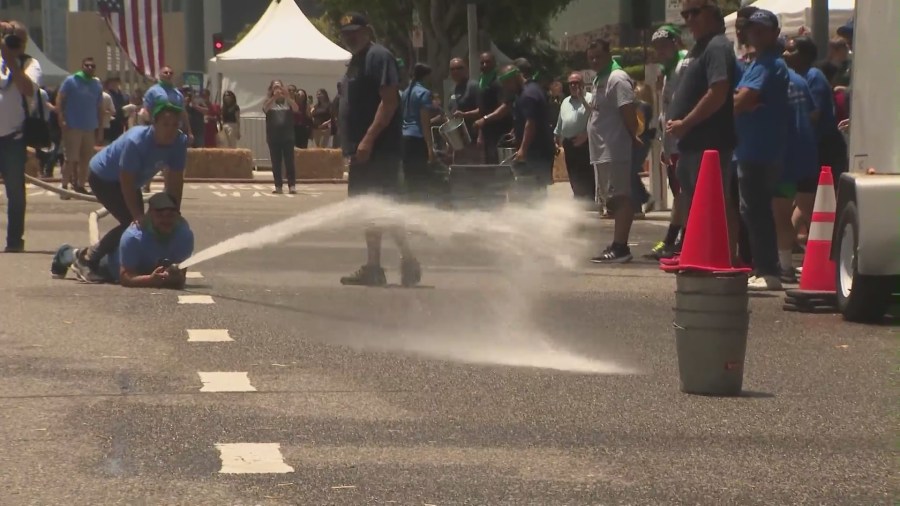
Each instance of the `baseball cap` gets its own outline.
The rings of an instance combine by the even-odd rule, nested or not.
[[[679,40],[681,37],[681,31],[676,27],[670,24],[666,24],[659,27],[653,34],[651,38],[651,42],[655,42],[659,40],[663,40],[665,39],[675,41]]]
[[[760,9],[751,15],[747,22],[748,25],[756,24],[770,28],[775,29],[779,28],[779,21],[777,16],[771,11]]]
[[[846,24],[842,26],[837,29],[837,34],[840,35],[852,36],[854,31],[854,19],[850,19]]]
[[[156,210],[179,209],[174,199],[168,194],[164,192],[153,194],[148,201],[148,208],[151,210]]]
[[[152,116],[154,120],[157,116],[157,115],[165,111],[171,111],[177,114],[181,114],[184,110],[184,109],[170,102],[164,101],[156,104],[152,111]]]
[[[341,17],[339,25],[342,32],[352,31],[369,26],[368,21],[363,14],[356,12],[351,12]]]

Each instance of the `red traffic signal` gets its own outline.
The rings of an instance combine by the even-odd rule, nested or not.
[[[225,47],[225,42],[222,33],[216,33],[212,35],[213,39],[213,51],[214,55],[217,55],[224,51]]]

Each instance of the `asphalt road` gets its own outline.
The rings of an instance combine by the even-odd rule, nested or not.
[[[341,287],[337,281],[365,260],[361,238],[354,226],[314,231],[265,248],[233,253],[198,265],[186,292],[128,289],[49,279],[51,252],[64,242],[82,246],[87,240],[87,214],[97,206],[38,194],[29,200],[27,254],[0,256],[0,505],[65,504],[193,505],[370,504],[715,504],[890,504],[896,492],[895,373],[897,325],[863,326],[844,323],[837,316],[784,313],[780,297],[754,297],[744,385],[747,394],[738,398],[699,397],[680,393],[672,327],[674,278],[642,259],[625,266],[595,266],[585,261],[610,237],[612,222],[591,219],[582,236],[588,243],[571,269],[553,266],[543,255],[554,248],[539,243],[548,228],[535,225],[533,247],[505,254],[488,251],[485,237],[412,238],[425,268],[424,287],[412,290]],[[303,187],[300,195],[271,197],[264,188],[230,189],[188,186],[185,213],[196,232],[198,249],[301,212],[344,200],[343,186]],[[633,250],[646,252],[665,230],[659,223],[637,222]],[[397,283],[397,252],[385,249],[389,281]],[[178,304],[184,295],[210,295],[214,304]],[[231,339],[223,342],[192,342],[190,338]],[[254,391],[214,392],[218,388]]]

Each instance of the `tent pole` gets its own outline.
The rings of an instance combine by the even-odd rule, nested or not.
[[[828,45],[831,35],[829,32],[829,4],[828,0],[812,0],[812,18],[813,24],[812,29],[814,41],[819,49],[820,55],[824,55],[827,50]]]

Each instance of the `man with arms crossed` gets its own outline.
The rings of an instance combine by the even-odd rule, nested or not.
[[[385,47],[374,42],[371,29],[365,17],[357,12],[342,16],[340,21],[342,42],[352,55],[342,82],[338,122],[344,155],[351,158],[349,170],[348,193],[350,197],[371,194],[396,197],[400,191],[400,175],[402,156],[402,125],[399,104],[399,71],[396,59]],[[381,264],[381,246],[383,229],[370,226],[365,232],[367,247],[367,263],[351,275],[342,278],[341,283],[345,285],[382,286],[386,284],[386,276]],[[404,231],[399,227],[394,227],[391,231],[401,251],[401,283],[405,286],[414,286],[421,281],[421,267],[409,247]]]
[[[91,170],[89,181],[97,199],[120,224],[108,232],[100,241],[76,255],[72,268],[78,278],[86,282],[98,282],[104,279],[98,273],[101,259],[113,252],[119,244],[123,233],[130,224],[141,226],[144,216],[141,188],[159,172],[165,169],[165,190],[180,205],[183,189],[183,176],[186,162],[188,141],[187,136],[179,130],[179,123],[183,109],[168,103],[159,103],[152,112],[153,124],[149,126],[138,126],[131,129],[91,159]]]

